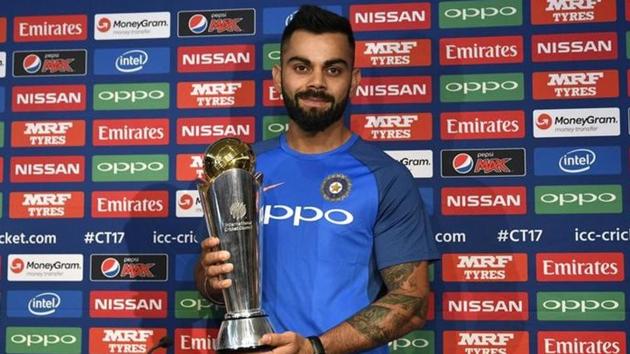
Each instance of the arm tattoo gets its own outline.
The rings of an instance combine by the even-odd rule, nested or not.
[[[387,308],[376,305],[372,305],[367,308],[348,320],[348,323],[358,331],[376,343],[381,343],[386,341],[389,339],[390,335],[387,330],[379,325],[392,310]]]
[[[405,263],[397,265],[384,269],[382,272],[383,278],[389,290],[392,290],[401,288],[405,285],[414,284],[408,280],[410,280],[409,278],[420,265],[416,263]],[[414,285],[411,287],[415,287]]]
[[[400,307],[403,311],[410,312],[415,314],[423,307],[424,303],[424,299],[422,298],[407,295],[390,293],[379,300],[379,303]]]

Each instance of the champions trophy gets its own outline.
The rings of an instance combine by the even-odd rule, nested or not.
[[[209,232],[220,239],[219,249],[229,251],[231,255],[230,261],[234,266],[234,270],[223,278],[232,280],[232,286],[223,290],[226,313],[219,330],[217,351],[224,353],[231,352],[254,352],[272,349],[267,346],[260,346],[259,341],[264,334],[273,332],[273,328],[261,307],[261,283],[259,237],[262,231],[259,225],[258,213],[260,209],[262,174],[255,174],[255,156],[250,146],[234,138],[224,138],[209,146],[204,157],[204,179],[197,181],[197,188],[200,194],[205,218]]]

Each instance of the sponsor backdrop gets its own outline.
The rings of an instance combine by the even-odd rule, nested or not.
[[[357,36],[356,65],[363,70],[364,79],[351,101],[347,122],[354,132],[377,144],[410,169],[434,222],[434,237],[444,255],[431,269],[431,307],[427,327],[389,344],[392,353],[574,354],[627,352],[627,251],[630,245],[629,186],[628,72],[630,1],[600,0],[334,1],[322,0],[324,7],[349,17]],[[197,295],[191,274],[205,230],[194,182],[202,170],[201,154],[209,143],[230,135],[251,143],[273,138],[286,129],[287,119],[279,93],[272,87],[270,70],[279,58],[279,35],[296,8],[295,1],[240,1],[231,3],[197,0],[136,2],[118,1],[56,2],[35,0],[3,3],[0,19],[0,316],[0,353],[144,353],[165,334],[174,338],[174,347],[157,353],[212,353],[221,311]],[[301,207],[276,216],[277,209],[265,207],[265,218],[291,218],[305,222],[325,222],[300,213]]]

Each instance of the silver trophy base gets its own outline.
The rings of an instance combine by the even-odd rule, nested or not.
[[[216,350],[221,353],[238,352],[246,352],[269,351],[273,348],[266,346],[261,346],[259,342],[263,335],[269,333],[274,333],[273,329],[266,315],[262,315],[257,317],[225,319],[222,321],[218,335],[218,344]]]

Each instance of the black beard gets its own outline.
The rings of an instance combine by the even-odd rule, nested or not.
[[[342,118],[349,99],[349,92],[340,103],[336,103],[334,98],[323,91],[309,90],[298,92],[292,99],[282,88],[282,97],[290,118],[304,131],[310,133],[315,133],[323,131]],[[331,103],[331,107],[324,111],[320,111],[315,108],[305,110],[297,105],[298,100],[312,97],[325,100]]]

